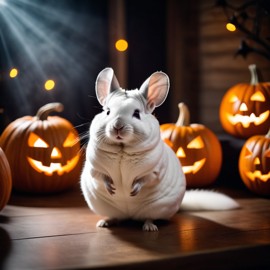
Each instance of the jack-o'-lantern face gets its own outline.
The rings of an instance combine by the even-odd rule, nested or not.
[[[187,187],[200,187],[207,186],[213,183],[220,171],[222,160],[222,150],[218,139],[212,131],[203,125],[197,124],[189,124],[189,111],[187,106],[183,103],[178,103],[179,115],[177,122],[175,124],[167,123],[161,125],[160,128],[162,140],[174,151],[181,164],[184,175],[185,173]]]
[[[57,116],[48,115],[53,112],[61,112],[63,109],[63,104],[55,102],[46,104],[39,109],[35,116],[25,116],[17,119],[9,124],[1,135],[0,140],[1,147],[5,152],[11,168],[12,178],[12,185],[14,189],[25,192],[32,193],[43,193],[43,194],[63,191],[75,185],[78,181],[80,176],[82,163],[79,136],[76,129],[67,119]]]
[[[36,171],[40,173],[44,173],[45,175],[50,176],[56,173],[60,175],[67,173],[74,169],[77,164],[79,160],[78,152],[74,154],[74,147],[77,141],[76,135],[70,131],[65,135],[60,134],[56,137],[57,139],[44,138],[40,135],[33,132],[30,133],[28,140],[29,151],[27,159],[32,168]]]
[[[183,171],[186,174],[196,174],[204,165],[206,161],[206,156],[203,155],[204,152],[203,149],[205,146],[201,136],[197,136],[188,143],[184,145],[184,144],[179,147],[178,148],[176,152],[177,157],[178,157],[181,162]],[[170,146],[172,146],[172,143],[165,139],[165,142]]]
[[[251,79],[250,83],[239,83],[229,89],[222,99],[219,111],[220,121],[224,130],[232,135],[242,138],[247,138],[253,136],[253,135],[264,134],[268,131],[270,124],[270,83],[266,82],[259,82],[256,69],[256,65],[249,65],[249,69],[251,73]]]
[[[244,146],[243,150],[242,166],[242,170],[246,177],[251,181],[260,180],[258,181],[266,182],[270,180],[270,148],[264,152],[260,152],[260,155],[256,154],[256,150],[252,149],[250,145],[246,145],[248,146]]]
[[[180,162],[184,173],[186,177],[187,187],[203,187],[212,184],[215,180],[220,170],[222,159],[222,153],[221,146],[217,138],[210,130],[203,126],[198,124],[192,124],[187,127],[174,127],[173,132],[171,129],[172,127],[166,124],[160,128],[162,128],[161,136],[164,142],[174,151]]]
[[[256,135],[249,138],[244,144],[241,150],[239,158],[239,172],[242,180],[246,187],[257,194],[270,196],[270,129],[265,136],[261,135]]]
[[[256,134],[265,134],[270,126],[270,95],[269,86],[266,87],[262,86],[261,87],[257,86],[249,86],[249,87],[244,84],[240,84],[230,89],[224,96],[221,103],[220,110],[220,120],[223,127],[227,132],[231,134],[239,137],[246,138],[252,136]]]
[[[263,110],[264,106],[263,105],[261,110],[260,107],[260,103],[264,103],[265,101],[265,96],[259,91],[257,91],[249,97],[247,97],[243,100],[235,94],[232,94],[229,100],[230,103],[232,108],[232,112],[225,112],[226,115],[229,122],[233,125],[239,124],[243,126],[245,128],[249,128],[252,123],[256,126],[260,125],[266,121],[269,117],[270,112],[268,108],[268,110]],[[259,107],[259,109],[257,109],[257,114],[255,114],[256,110],[255,111],[255,107]]]

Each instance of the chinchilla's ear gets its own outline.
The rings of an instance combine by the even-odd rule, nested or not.
[[[168,77],[165,73],[161,72],[155,72],[143,83],[139,90],[142,95],[144,96],[147,101],[147,109],[151,112],[157,107],[159,106],[165,101],[168,94],[170,82]]]
[[[115,77],[114,72],[112,68],[104,68],[98,75],[96,81],[96,95],[99,102],[103,107],[104,103],[104,102],[109,93],[113,92],[115,90],[120,88],[117,78]]]

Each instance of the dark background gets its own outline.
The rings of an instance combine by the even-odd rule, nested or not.
[[[96,76],[104,68],[111,65],[109,58],[108,37],[108,0],[93,0],[89,1],[81,0],[49,0],[21,1],[11,0],[0,11],[0,28],[1,32],[0,53],[0,72],[1,76],[0,87],[0,108],[2,108],[0,127],[0,133],[9,122],[25,115],[34,115],[41,106],[49,102],[60,102],[64,104],[65,110],[61,115],[69,120],[82,132],[87,128],[79,126],[84,123],[88,124],[96,113],[100,111],[100,106],[96,101],[94,89]],[[153,1],[130,1],[126,7],[127,25],[127,34],[129,45],[128,88],[138,88],[151,73],[158,70],[166,71],[165,30],[165,1]],[[46,79],[54,79],[56,83],[55,89],[49,92],[43,89],[43,85]],[[19,68],[19,76],[14,79],[8,77],[9,70],[13,67]]]
[[[217,7],[215,0],[180,1],[176,0],[125,0],[4,0],[5,5],[0,6],[0,134],[11,121],[25,115],[34,115],[41,106],[49,102],[62,102],[66,108],[60,115],[71,121],[81,134],[87,131],[92,118],[102,109],[96,100],[94,88],[96,76],[104,67],[113,66],[117,77],[119,71],[114,61],[118,54],[114,53],[111,26],[119,20],[118,14],[111,14],[111,7],[122,1],[124,8],[126,38],[129,43],[128,50],[121,54],[126,54],[126,80],[123,87],[130,89],[139,88],[146,78],[156,71],[164,71],[169,75],[171,84],[169,95],[165,103],[154,112],[161,123],[176,122],[178,115],[177,103],[184,102],[189,106],[191,113],[191,122],[200,122],[219,134],[223,132],[218,116],[221,98],[229,88],[237,83],[250,81],[248,65],[254,63],[260,68],[265,80],[270,80],[270,61],[253,53],[243,57],[234,55],[244,35],[240,32],[230,33],[225,29],[226,17],[221,6]],[[44,90],[43,85],[46,79],[54,79],[56,83],[55,90],[48,92]],[[19,68],[19,76],[14,79],[8,78],[9,70],[13,67]],[[262,21],[268,32],[270,23]],[[243,0],[235,0],[233,4],[247,2]]]

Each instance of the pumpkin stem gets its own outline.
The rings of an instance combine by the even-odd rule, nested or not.
[[[251,73],[251,79],[250,84],[253,85],[257,85],[259,83],[258,78],[257,70],[256,69],[256,65],[254,64],[250,64],[252,65],[248,65],[250,66],[248,67]]]
[[[179,116],[177,121],[175,125],[178,126],[189,126],[190,122],[190,115],[188,107],[182,102],[178,104],[179,112]]]
[[[39,120],[43,120],[41,121],[47,120],[49,114],[54,111],[58,112],[62,112],[64,108],[63,104],[55,102],[56,103],[49,103],[41,107],[38,111],[36,115],[36,118]]]

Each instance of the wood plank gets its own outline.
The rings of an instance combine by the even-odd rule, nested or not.
[[[12,251],[12,256],[8,255],[5,260],[4,269],[23,269],[56,269],[81,268],[86,267],[90,268],[119,266],[136,264],[137,263],[152,262],[177,258],[180,263],[183,257],[193,256],[200,254],[201,260],[204,255],[210,253],[222,253],[229,250],[236,250],[253,248],[266,245],[265,247],[269,252],[269,241],[270,239],[269,230],[261,231],[257,230],[245,231],[237,230],[226,227],[213,222],[206,221],[207,227],[199,229],[191,229],[187,230],[181,229],[181,225],[185,226],[185,222],[195,222],[201,218],[189,218],[182,215],[180,219],[176,219],[168,225],[164,225],[158,233],[144,233],[138,229],[137,225],[131,224],[110,229],[101,229],[94,233],[79,234],[16,240],[11,241]],[[184,218],[184,222],[180,221]]]
[[[238,210],[214,212],[209,211],[199,212],[180,212],[169,222],[158,221],[159,233],[146,233],[141,230],[142,222],[127,221],[109,229],[96,228],[95,224],[100,217],[92,213],[81,198],[80,190],[73,191],[52,196],[26,196],[13,194],[9,205],[0,214],[0,268],[5,270],[22,269],[80,269],[84,268],[95,269],[141,269],[147,267],[154,267],[160,270],[169,265],[171,269],[195,269],[199,262],[208,267],[235,267],[235,262],[228,260],[228,256],[237,260],[241,266],[247,266],[257,265],[259,261],[261,266],[270,265],[269,256],[262,257],[270,250],[270,200],[251,195],[245,192],[231,191],[224,191],[235,197],[242,207]],[[36,202],[44,207],[37,207]],[[72,201],[76,202],[74,207]]]
[[[6,221],[2,222],[2,228],[8,232],[10,239],[14,240],[40,237],[87,233],[92,232],[96,232],[95,224],[101,217],[94,214],[86,207],[76,208],[68,208],[64,209],[54,208],[53,209],[47,208],[36,211],[36,209],[29,215],[30,208],[7,206],[4,213],[8,217]],[[258,228],[264,229],[266,228],[270,228],[270,207],[268,206],[262,208],[260,203],[258,204],[261,209],[259,216],[256,211],[252,216],[248,210],[249,208],[254,209],[257,203],[253,203],[253,207],[249,206],[246,208],[241,210],[245,212],[245,218],[253,221],[242,225],[243,221],[238,219],[239,211],[215,212],[206,212],[192,213],[192,215],[204,218],[231,227],[240,227],[247,230]],[[192,230],[202,228],[207,228],[208,224],[199,219],[194,222],[192,216],[188,216],[184,213],[179,213],[179,219],[183,220],[181,223],[181,228],[185,230]],[[246,205],[248,202],[239,200],[240,205]],[[21,214],[19,215],[8,216],[13,212],[17,212]],[[268,219],[269,222],[262,223],[262,219]],[[139,232],[141,230],[140,225],[137,224]]]
[[[14,240],[31,238],[71,234],[91,232],[96,231],[95,225],[99,218],[91,213],[89,209],[85,207],[86,208],[67,208],[66,210],[62,209],[52,209],[48,211],[50,209],[41,209],[39,213],[28,215],[22,216],[9,217],[5,223],[1,224],[2,228],[8,232],[10,239]],[[13,210],[12,207],[7,206],[6,213]],[[21,207],[17,207],[18,211],[25,212]],[[0,219],[1,222],[1,216]]]

